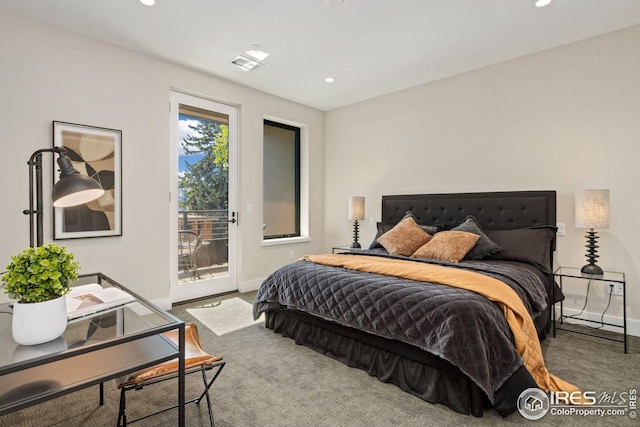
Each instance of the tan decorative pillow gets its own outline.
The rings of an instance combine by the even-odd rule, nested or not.
[[[450,262],[457,263],[472,249],[480,238],[477,234],[461,231],[444,231],[436,233],[430,241],[423,245],[414,252],[410,257],[432,259]]]
[[[407,217],[377,239],[377,242],[381,244],[390,254],[408,256],[431,239],[431,235],[420,228],[412,217]]]

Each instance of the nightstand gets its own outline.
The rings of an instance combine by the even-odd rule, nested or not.
[[[563,302],[560,300],[560,313],[556,320],[556,305],[553,306],[553,334],[554,338],[556,334],[556,329],[595,337],[623,343],[624,345],[624,353],[627,354],[627,329],[626,306],[626,283],[625,274],[621,272],[617,272],[605,271],[603,275],[590,275],[581,273],[580,268],[564,267],[560,266],[554,273],[554,277],[558,280],[559,288],[563,289],[563,280],[577,280],[582,281],[585,286],[585,305],[588,297],[589,286],[593,284],[607,288],[611,285],[621,285],[622,293],[623,321],[623,325],[597,321],[577,316],[566,316],[563,312]],[[619,339],[585,332],[568,329],[556,326],[556,321],[563,325],[567,319],[572,319],[584,322],[605,325],[623,330],[623,339]],[[611,295],[612,298],[617,295]]]
[[[364,248],[355,248],[357,249],[351,248],[351,244],[345,244],[347,245],[336,246],[332,247],[332,254],[336,254],[337,253],[362,250]]]

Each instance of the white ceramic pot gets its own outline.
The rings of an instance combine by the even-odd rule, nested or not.
[[[38,303],[21,303],[15,302],[13,306],[12,333],[15,342],[22,345],[32,345],[45,343],[54,340],[62,335],[66,328],[67,324],[66,298],[63,296],[52,300]]]

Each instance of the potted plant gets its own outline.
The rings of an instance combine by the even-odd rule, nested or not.
[[[6,268],[6,272],[2,277],[4,292],[17,301],[13,305],[12,329],[14,340],[18,343],[24,345],[31,345],[44,343],[58,338],[65,330],[67,323],[67,316],[65,295],[69,292],[71,285],[78,277],[79,264],[74,260],[74,255],[67,252],[65,247],[52,243],[43,246],[27,248],[18,254],[11,256],[11,261]]]

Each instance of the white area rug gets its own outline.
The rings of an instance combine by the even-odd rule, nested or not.
[[[186,309],[188,313],[195,317],[217,335],[220,336],[263,322],[262,318],[258,320],[253,320],[252,309],[252,304],[237,297],[235,297],[194,308]]]

